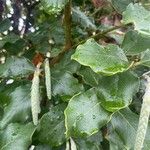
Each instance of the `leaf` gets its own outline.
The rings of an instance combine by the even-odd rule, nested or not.
[[[52,93],[54,96],[59,95],[66,101],[68,101],[71,97],[80,92],[84,90],[84,88],[82,84],[78,82],[78,80],[72,76],[72,74],[68,72],[61,72],[60,74],[60,70],[59,72],[53,72],[52,75]]]
[[[128,106],[132,101],[133,96],[139,89],[139,79],[133,74],[129,72],[124,72],[126,73],[119,74],[114,76],[106,77],[101,78],[100,83],[98,89],[99,91],[98,96],[101,101],[101,105],[107,110],[111,112],[113,112]]]
[[[136,133],[138,125],[138,116],[132,112],[128,109],[124,109],[120,111],[119,111],[113,115],[111,122],[111,126],[109,127],[109,131],[107,137],[106,137],[110,142],[110,149],[113,150],[123,150],[125,149],[132,150],[134,149],[134,145],[135,141]],[[150,124],[148,127],[147,135],[145,139],[144,146],[143,150],[149,150],[150,144],[150,140],[149,142],[150,136]],[[116,148],[111,148],[111,147],[115,147]]]
[[[21,75],[19,76],[24,76],[33,72],[34,72],[34,68],[30,61],[29,62],[26,58],[22,57],[19,57],[21,58],[14,56],[10,57],[7,58],[5,63],[4,64],[0,64],[0,77],[15,77]]]
[[[129,64],[127,59],[123,51],[116,45],[110,44],[105,47],[96,43],[93,39],[89,39],[83,45],[79,45],[76,50],[76,52],[72,55],[72,59],[76,60],[77,61],[81,64],[85,66],[89,66],[94,72],[98,73],[102,73],[106,75],[113,75],[117,73],[125,71],[128,68]]]
[[[9,54],[16,55],[22,51],[24,50],[27,45],[25,44],[28,44],[24,41],[26,40],[21,39],[17,40],[17,41],[12,43],[8,42],[5,44],[3,48],[7,50],[8,53],[9,51]]]
[[[136,30],[141,33],[146,35],[150,36],[150,28],[149,24],[150,20],[150,11],[147,10],[142,6],[138,4],[129,4],[126,10],[123,14],[123,23],[127,24],[129,23],[133,23],[134,25],[135,30]]]
[[[59,146],[63,144],[66,140],[65,135],[65,128],[64,109],[66,108],[65,104],[61,104],[51,108],[51,109],[48,113],[44,114],[40,120],[40,122],[38,126],[36,137],[41,143],[50,145],[51,146]]]
[[[75,137],[90,136],[93,134],[98,132],[100,128],[104,126],[110,119],[111,117],[111,113],[108,112],[101,107],[101,102],[98,98],[96,94],[96,90],[93,88],[83,93],[75,95],[69,102],[69,103],[65,111],[65,118],[66,132],[66,136],[68,137],[72,136]]]
[[[78,74],[82,76],[85,83],[93,87],[95,87],[99,85],[99,81],[101,77],[100,75],[95,73],[91,68],[87,67],[81,67],[81,68],[78,72]]]
[[[111,2],[114,7],[117,11],[121,13],[126,10],[126,8],[129,4],[134,2],[134,0],[111,0]]]
[[[11,44],[13,44],[19,40],[21,38],[19,36],[13,33],[11,33],[6,36],[2,37],[2,40],[0,40],[0,48],[2,48],[6,43]]]
[[[140,64],[145,66],[150,67],[150,49],[147,49],[145,52],[141,53],[141,58],[140,62],[137,62]]]
[[[62,25],[62,21],[59,17],[49,16],[46,20],[42,21],[42,23],[38,25],[39,27],[40,28],[33,33],[29,33],[28,35],[28,39],[33,42],[31,43],[34,44],[34,50],[37,51],[37,50],[45,55],[48,51],[51,51],[51,57],[55,57],[54,56],[56,52],[52,52],[57,49],[58,49],[58,54],[60,53],[62,46],[64,43],[64,30]]]
[[[41,3],[45,11],[49,14],[56,14],[62,10],[66,4],[67,4],[68,0],[41,0]]]
[[[73,53],[73,51],[69,51],[71,52],[66,53],[62,59],[61,59],[59,63],[54,66],[54,70],[52,67],[52,72],[58,72],[58,73],[66,71],[71,73],[75,73],[80,69],[81,65],[77,62],[73,60],[71,60],[71,56]]]
[[[100,132],[97,133],[87,138],[81,138],[75,139],[75,142],[77,146],[77,149],[82,150],[102,150],[100,142],[101,143],[103,141],[102,137],[102,133]]]
[[[25,122],[30,118],[31,114],[30,109],[31,109],[30,100],[30,85],[23,85],[16,88],[15,87],[14,86],[11,88],[5,87],[7,88],[6,93],[5,91],[1,91],[0,94],[1,96],[1,92],[4,93],[6,100],[5,98],[5,102],[3,106],[4,114],[3,112],[2,120],[0,120],[0,129],[2,129],[6,127],[9,123],[14,122]],[[0,102],[3,98],[5,97],[0,97]],[[14,87],[15,88],[13,90],[12,88]]]
[[[11,23],[9,19],[4,19],[4,20],[0,22],[0,33],[4,33],[3,32],[8,30],[11,25]]]
[[[35,146],[35,150],[65,150],[65,145],[58,147],[52,147],[48,145],[44,145],[40,144]]]
[[[72,8],[72,18],[73,22],[75,22],[77,24],[82,24],[80,25],[84,28],[88,28],[91,29],[96,30],[96,27],[93,21],[88,17],[87,17],[85,13],[81,11],[78,7],[74,7],[76,8]]]
[[[130,31],[126,33],[124,40],[121,47],[122,47],[122,48],[125,52],[126,53],[129,55],[136,55],[150,48],[150,43],[149,45],[150,37],[144,35],[135,31]]]
[[[25,125],[17,124],[19,123],[15,123],[13,124],[9,124],[6,129],[5,129],[1,131],[0,132],[0,149],[3,150],[26,150],[28,149],[30,145],[32,140],[31,139],[33,134],[35,130],[35,127],[30,123]]]

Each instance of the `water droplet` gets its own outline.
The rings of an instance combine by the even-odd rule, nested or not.
[[[93,115],[93,119],[96,119],[96,117],[97,116]]]

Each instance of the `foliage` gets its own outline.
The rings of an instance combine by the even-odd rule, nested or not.
[[[146,1],[139,2],[134,0],[86,0],[82,1],[78,0],[74,1],[68,0],[48,0],[34,1],[30,0],[13,2],[7,0],[0,3],[0,150],[25,150],[34,148],[38,150],[67,150],[67,144],[75,143],[76,150],[133,150],[141,105],[142,98],[145,88],[145,80],[142,79],[142,75],[149,70],[150,64],[150,10],[149,6],[150,2]],[[32,114],[32,98],[39,100],[41,112],[39,114],[39,120],[37,125],[33,125]],[[143,150],[148,150],[150,146],[150,125],[149,123]],[[39,67],[38,78],[41,81],[39,87],[33,85],[33,77],[38,66]],[[38,93],[30,94],[33,89],[39,88]],[[50,63],[45,66],[45,62]]]

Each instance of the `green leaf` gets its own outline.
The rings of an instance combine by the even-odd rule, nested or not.
[[[34,72],[34,68],[30,61],[29,62],[26,58],[22,57],[19,57],[21,58],[14,56],[10,57],[7,58],[5,63],[4,64],[0,64],[0,77],[9,77],[24,76],[26,75]]]
[[[50,145],[51,146],[57,146],[61,145],[66,141],[65,134],[65,123],[64,114],[64,110],[66,107],[66,105],[65,104],[61,104],[51,108],[51,109],[48,113],[44,114],[42,118],[41,117],[40,122],[38,126],[36,138],[38,138],[38,139],[41,143]]]
[[[108,75],[113,75],[117,73],[122,72],[128,69],[129,64],[127,59],[122,49],[121,49],[116,45],[110,44],[105,47],[96,43],[93,39],[89,39],[83,45],[79,45],[76,50],[76,52],[72,55],[72,59],[76,60],[77,61],[81,64],[85,66],[89,66],[94,72],[98,73],[102,73]]]
[[[60,12],[64,7],[67,3],[69,1],[67,0],[41,0],[41,3],[45,11],[49,14],[56,14]]]
[[[110,141],[110,149],[113,150],[124,150],[128,149],[129,150],[133,150],[134,148],[135,139],[137,130],[138,123],[138,119],[139,119],[137,115],[132,112],[128,109],[124,109],[120,111],[119,111],[113,115],[111,122],[111,126],[109,128],[108,134],[106,138]],[[144,146],[143,150],[149,150],[150,144],[150,124],[148,127],[147,135],[145,139]]]
[[[30,85],[23,85],[16,88],[13,86],[10,88],[9,89],[6,85],[6,93],[5,91],[1,91],[0,94],[0,101],[4,101],[5,103],[3,105],[3,110],[4,110],[2,118],[0,121],[0,129],[2,129],[6,127],[10,122],[25,122],[29,119],[31,115],[30,110]],[[1,95],[3,92],[4,94],[4,96],[2,98]],[[12,89],[13,88],[15,89]],[[3,99],[4,98],[6,99]]]
[[[140,64],[145,66],[150,67],[150,49],[146,50],[145,52],[141,53],[141,59],[139,63]]]
[[[78,80],[72,76],[72,74],[68,72],[61,72],[60,74],[60,70],[59,72],[56,72],[52,73],[52,92],[54,96],[59,95],[66,101],[70,100],[71,97],[80,92],[84,90],[84,88],[82,84],[78,82]]]
[[[82,150],[102,150],[100,142],[102,142],[103,138],[102,140],[102,133],[100,132],[97,133],[87,138],[81,138],[75,139],[75,142],[77,146],[77,149]]]
[[[150,37],[150,24],[149,26],[150,18],[150,11],[147,10],[142,6],[138,4],[132,4],[128,5],[128,6],[126,10],[123,14],[123,23],[127,24],[129,23],[133,23],[134,25],[135,30],[136,30],[141,33],[147,35],[149,35]]]
[[[101,78],[100,83],[98,89],[99,91],[98,96],[101,101],[101,105],[107,110],[111,112],[113,112],[128,106],[132,101],[133,96],[139,89],[139,79],[133,74],[129,72],[124,72],[126,73],[119,74],[114,76],[106,77]]]
[[[21,38],[19,36],[13,33],[11,33],[7,35],[3,37],[2,36],[2,40],[0,40],[0,48],[2,48],[6,43],[13,44],[19,40]]]
[[[126,7],[131,3],[135,1],[133,0],[111,0],[111,2],[114,7],[117,11],[121,13],[126,10]]]
[[[52,147],[48,145],[43,144],[45,145],[39,144],[35,146],[35,150],[65,150],[65,145],[58,147]]]
[[[71,56],[73,53],[73,51],[69,51],[71,52],[66,53],[62,59],[61,59],[59,63],[54,66],[54,68],[52,68],[52,72],[58,72],[58,73],[66,71],[71,73],[75,73],[80,69],[81,65],[77,62],[73,60],[71,60]]]
[[[124,40],[122,44],[122,47],[126,54],[127,53],[129,55],[136,55],[142,52],[148,50],[146,49],[150,49],[150,43],[149,45],[150,39],[150,37],[148,36],[146,36],[142,34],[135,31],[131,31],[127,32],[124,38]]]
[[[33,134],[35,130],[35,127],[30,123],[25,125],[21,125],[17,123],[13,123],[15,124],[9,124],[6,129],[5,129],[1,131],[0,132],[0,149],[3,150],[27,150],[29,147],[32,141],[32,139],[31,139]]]
[[[9,54],[16,55],[24,50],[27,45],[26,46],[27,42],[26,44],[25,40],[21,39],[16,40],[18,41],[12,43],[8,42],[6,42],[3,48],[7,50],[8,53],[9,51]]]
[[[90,136],[93,134],[98,132],[100,128],[104,126],[110,119],[111,117],[111,113],[108,112],[101,107],[101,102],[98,98],[96,94],[97,93],[95,89],[93,88],[83,93],[76,95],[70,100],[68,105],[65,111],[65,117],[66,133],[67,137],[73,136],[75,137]]]
[[[76,8],[72,8],[72,20],[77,24],[82,24],[80,25],[84,28],[87,28],[96,30],[96,27],[93,21],[91,20],[93,19],[89,19],[91,18],[87,17],[85,13],[81,11],[77,6]]]
[[[0,22],[0,33],[1,33],[8,30],[11,25],[11,23],[9,19],[4,19],[4,20]]]
[[[78,72],[79,75],[81,75],[85,83],[93,87],[95,87],[99,85],[99,81],[101,77],[101,75],[95,73],[91,68],[87,67],[81,67],[79,71]]]

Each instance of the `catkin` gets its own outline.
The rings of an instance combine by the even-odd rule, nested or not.
[[[40,112],[41,111],[40,106],[40,96],[39,92],[40,94],[39,88],[40,78],[39,80],[40,70],[40,65],[42,64],[38,64],[36,69],[34,73],[34,76],[32,80],[31,93],[31,105],[32,117],[34,125],[37,125],[38,123],[38,115]]]
[[[66,149],[64,150],[70,150],[70,145],[68,140],[66,143]]]
[[[136,137],[134,150],[141,150],[143,147],[145,137],[147,129],[149,119],[150,111],[150,77],[147,76],[147,83],[145,93],[143,97],[143,102],[140,114],[139,123]]]
[[[76,144],[72,138],[70,138],[71,148],[71,150],[77,150]]]
[[[64,150],[77,150],[76,144],[72,138],[70,138],[70,144],[68,140],[66,143],[66,149]]]
[[[46,90],[48,99],[51,99],[51,76],[50,69],[49,60],[47,57],[45,60],[45,78]]]

